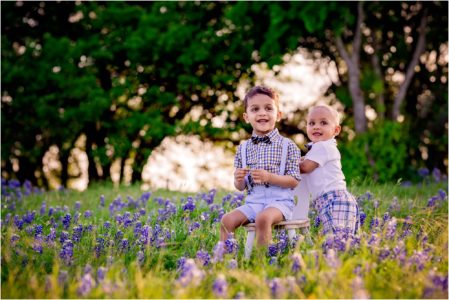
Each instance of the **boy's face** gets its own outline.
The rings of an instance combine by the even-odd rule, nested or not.
[[[248,100],[247,108],[243,116],[246,122],[251,124],[253,131],[256,135],[265,135],[274,129],[276,122],[280,120],[281,116],[281,113],[278,109],[274,100],[268,96],[263,94],[256,94]]]
[[[336,120],[332,114],[328,109],[324,108],[314,108],[309,114],[307,120],[307,134],[309,139],[314,143],[320,141],[325,141],[330,139],[338,135],[341,129],[341,126],[337,124]]]

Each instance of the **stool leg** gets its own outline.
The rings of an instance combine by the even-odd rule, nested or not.
[[[289,240],[291,246],[296,237],[296,230],[294,229],[289,229],[287,230],[288,236],[288,238]]]
[[[253,246],[255,237],[255,231],[248,231],[247,236],[245,248],[245,259],[249,259],[250,258]]]
[[[313,245],[313,243],[310,236],[309,229],[308,227],[304,227],[306,228],[302,228],[301,231],[304,236],[306,241],[309,245]]]

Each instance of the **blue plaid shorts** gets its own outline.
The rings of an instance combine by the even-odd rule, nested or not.
[[[336,190],[328,192],[321,195],[314,200],[314,204],[323,225],[323,234],[334,233],[339,229],[349,229],[351,232],[356,233],[358,225],[358,206],[356,200],[353,195],[346,190]]]

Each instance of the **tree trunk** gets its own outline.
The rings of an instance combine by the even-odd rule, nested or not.
[[[425,49],[426,32],[427,20],[427,9],[425,9],[422,17],[418,31],[419,31],[419,36],[414,53],[412,59],[409,64],[406,71],[405,78],[400,87],[399,91],[394,100],[393,108],[392,113],[392,118],[395,122],[400,114],[400,110],[402,103],[405,98],[408,88],[414,75],[416,66],[419,62],[419,58]]]
[[[377,118],[382,121],[385,117],[386,108],[385,105],[385,87],[384,76],[381,67],[380,61],[378,55],[380,49],[379,42],[376,37],[376,32],[373,30],[371,31],[372,45],[374,52],[371,56],[371,62],[378,81],[381,83],[381,91],[379,95],[377,95],[376,102],[376,106]]]
[[[360,52],[362,39],[361,30],[364,17],[363,10],[363,2],[359,1],[358,4],[358,16],[352,48],[352,52],[351,55],[347,52],[343,43],[341,36],[337,36],[335,41],[338,51],[346,63],[348,68],[349,86],[349,90],[352,98],[355,124],[355,129],[357,133],[362,133],[366,131],[367,127],[367,122],[365,112],[365,103],[362,91],[360,85]]]

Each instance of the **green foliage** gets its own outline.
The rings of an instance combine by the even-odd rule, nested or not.
[[[394,182],[407,176],[406,172],[408,168],[406,161],[407,153],[407,140],[402,137],[407,131],[407,125],[389,121],[378,122],[366,133],[357,135],[354,139],[346,143],[340,143],[339,147],[342,157],[342,167],[348,181],[370,178],[380,182]]]
[[[214,282],[220,275],[227,282],[224,298],[244,297],[261,299],[276,298],[375,298],[445,298],[447,291],[443,284],[448,270],[447,182],[403,187],[396,184],[376,184],[366,181],[349,188],[358,200],[360,210],[366,214],[357,241],[332,255],[330,251],[323,251],[323,244],[331,238],[320,235],[319,227],[312,225],[311,231],[312,245],[304,242],[275,255],[276,263],[272,263],[264,251],[255,251],[249,262],[243,258],[246,231],[241,228],[236,231],[236,238],[240,247],[236,255],[225,254],[222,262],[211,262],[204,266],[196,253],[201,250],[213,256],[213,249],[218,239],[219,224],[215,219],[219,212],[210,208],[231,209],[229,201],[222,206],[223,199],[234,195],[224,191],[217,191],[210,206],[206,203],[201,192],[195,195],[162,190],[154,191],[144,205],[139,199],[143,194],[138,185],[115,187],[109,184],[96,184],[82,193],[65,190],[26,195],[19,201],[11,194],[2,193],[2,201],[8,208],[2,209],[1,246],[1,278],[2,296],[6,298],[165,298],[221,298],[214,290]],[[68,234],[73,243],[73,257],[69,262],[60,257],[62,246],[60,240],[63,230]],[[142,245],[137,224],[150,226],[150,238],[158,230],[165,234],[157,236],[164,242],[157,246],[156,239]],[[181,284],[182,273],[179,262],[181,258],[193,259],[197,270],[186,279],[187,284]],[[19,230],[15,224],[13,214],[19,219],[36,210],[35,219]],[[162,218],[167,200],[178,210],[167,219]],[[128,241],[130,247],[125,251],[120,248],[122,239],[114,238],[119,230]],[[182,209],[187,197],[194,199],[195,209],[191,211]],[[67,212],[72,216],[71,226],[65,230],[61,221]],[[74,241],[75,225],[82,225],[83,229],[79,241]],[[97,256],[95,248],[99,239],[104,239],[106,245]],[[84,277],[89,272],[92,285],[84,285],[85,295],[81,295]],[[35,237],[36,225],[43,225],[42,237]],[[126,214],[130,216],[131,223],[116,222]],[[198,221],[201,227],[189,232],[189,226]],[[293,255],[300,258],[297,272],[294,267]],[[48,236],[52,228],[57,232],[54,242]],[[228,268],[232,258],[237,262],[237,268]],[[39,212],[44,201],[47,210],[41,216]],[[39,241],[42,246],[42,254],[34,248]],[[104,195],[105,205],[100,207],[100,195]],[[431,198],[438,198],[433,206],[428,204]],[[104,279],[99,276],[100,267],[104,269]],[[75,210],[75,201],[80,202],[80,210]],[[275,234],[273,242],[280,242],[279,236]],[[54,208],[52,216],[47,215],[50,207]],[[311,223],[316,212],[311,208]],[[109,230],[104,225],[106,220],[111,224]],[[139,263],[139,251],[145,255]],[[93,212],[89,218],[85,214],[87,210]],[[130,198],[138,202],[130,206]],[[204,218],[204,213],[209,213],[211,218]],[[111,213],[110,204],[117,210]],[[139,213],[145,208],[145,216]],[[6,186],[5,191],[12,192]]]

